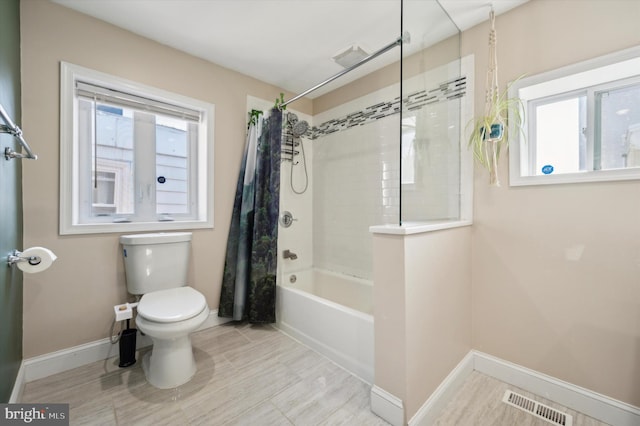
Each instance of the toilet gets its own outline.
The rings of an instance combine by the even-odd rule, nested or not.
[[[148,383],[161,389],[175,388],[188,382],[197,371],[190,338],[190,334],[200,327],[208,319],[209,309],[205,298],[201,293],[186,285],[191,236],[189,232],[124,235],[120,237],[128,292],[134,295],[141,295],[137,308],[136,324],[139,330],[153,340],[153,350],[143,358],[143,367]]]

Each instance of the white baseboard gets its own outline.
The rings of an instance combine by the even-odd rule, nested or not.
[[[19,368],[10,397],[8,403],[17,403],[21,401],[23,393],[25,381],[24,377],[25,375],[24,361],[22,361]]]
[[[214,310],[211,310],[206,322],[195,331],[199,331],[216,326],[229,322],[233,319],[229,318],[218,317],[218,309]]]
[[[100,340],[23,360],[24,372],[22,376],[17,378],[15,387],[22,388],[23,384],[88,364],[114,357],[119,355],[117,345],[111,343],[110,338]],[[212,310],[204,324],[196,331],[198,331],[222,324],[231,320],[217,316],[217,310]],[[136,341],[136,348],[139,349],[152,345],[151,339],[147,336],[138,335]],[[17,383],[20,378],[21,384]]]
[[[471,350],[447,376],[422,406],[408,422],[408,426],[427,426],[433,424],[450,400],[455,392],[459,390],[467,378],[474,370],[474,354]]]
[[[315,351],[325,356],[337,364],[368,384],[373,384],[374,374],[372,366],[366,365],[361,361],[342,353],[312,337],[281,321],[275,324],[276,328],[288,336],[296,340],[309,347]]]
[[[404,425],[404,409],[402,400],[384,390],[374,385],[371,390],[370,401],[371,411],[388,422],[393,426],[400,426]]]
[[[98,361],[108,359],[119,355],[118,351],[119,349],[117,344],[112,344],[109,338],[105,338],[100,340],[30,358],[24,360],[25,372],[25,383],[31,382],[52,375]],[[138,335],[136,341],[136,348],[140,349],[145,347],[151,345],[150,337]]]
[[[459,389],[466,378],[474,370],[539,396],[608,424],[619,426],[633,426],[640,425],[640,408],[625,403],[572,384],[544,374],[472,349],[438,387],[409,421],[407,426],[424,426],[433,424],[454,393]],[[401,419],[402,401],[392,395],[389,403],[388,393],[374,386],[371,392],[371,407],[374,412],[394,425],[403,423],[394,423],[381,413],[390,412],[389,416]],[[374,408],[374,402],[380,406],[381,414]]]
[[[474,369],[482,373],[550,400],[568,408],[579,412],[611,425],[620,426],[631,426],[640,425],[640,409],[633,406],[572,384],[489,355],[478,351],[473,351]]]

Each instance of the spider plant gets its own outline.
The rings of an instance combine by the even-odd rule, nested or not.
[[[504,91],[500,93],[497,89],[491,90],[487,94],[487,105],[483,116],[476,118],[473,122],[473,128],[469,137],[468,145],[473,151],[475,160],[489,172],[489,180],[491,185],[500,186],[497,169],[501,151],[508,146],[510,136],[508,128],[522,130],[522,101],[518,98],[508,98],[509,84]],[[508,120],[511,120],[511,126],[508,125]]]

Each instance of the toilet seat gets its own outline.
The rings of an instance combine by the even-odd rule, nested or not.
[[[201,313],[207,306],[205,297],[199,291],[187,286],[156,291],[149,293],[143,295],[137,307],[138,315],[150,321],[162,323],[170,323],[184,321],[194,317]]]

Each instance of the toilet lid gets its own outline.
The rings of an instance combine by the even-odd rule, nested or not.
[[[152,292],[143,295],[137,307],[138,314],[151,321],[167,323],[181,321],[189,319],[197,315],[203,311],[207,305],[205,297],[199,292],[191,287],[185,286]]]

